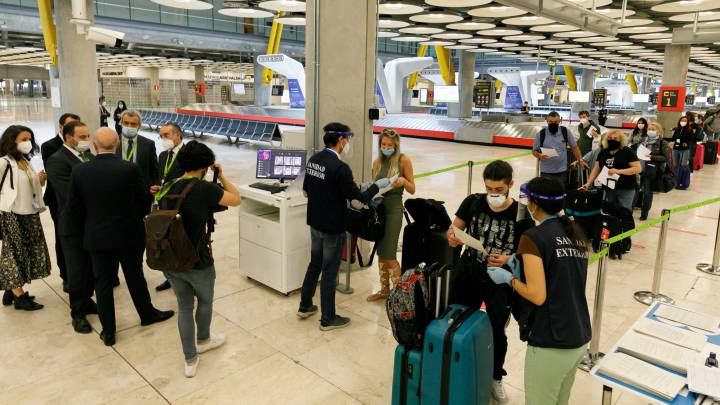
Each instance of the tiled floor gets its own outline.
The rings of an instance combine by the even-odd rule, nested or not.
[[[124,284],[115,290],[119,333],[116,347],[104,347],[97,335],[99,324],[96,316],[89,317],[97,333],[76,335],[70,325],[67,295],[62,292],[56,269],[49,278],[32,283],[28,288],[46,308],[32,313],[22,313],[9,308],[0,308],[0,404],[166,404],[390,404],[392,353],[395,346],[382,303],[366,303],[365,296],[379,285],[376,269],[366,269],[352,274],[353,295],[338,295],[339,313],[352,317],[350,328],[329,332],[319,332],[316,317],[302,322],[295,317],[299,296],[285,297],[247,279],[238,267],[237,210],[232,209],[219,215],[215,243],[217,275],[213,330],[225,332],[229,340],[223,348],[203,355],[197,378],[187,379],[183,376],[182,355],[175,320],[141,328]],[[720,315],[720,279],[695,271],[695,263],[711,259],[719,206],[715,205],[672,216],[661,290],[686,306]],[[600,346],[606,351],[646,308],[632,299],[632,292],[650,287],[659,231],[652,229],[633,238],[634,250],[621,261],[610,261]],[[462,162],[511,155],[519,150],[410,139],[403,140],[403,150],[411,156],[418,173]],[[717,197],[720,166],[709,166],[694,175],[691,189],[657,196],[651,217],[658,216],[660,209]],[[417,180],[418,196],[442,199],[452,213],[466,194],[466,170],[459,170]],[[253,148],[231,146],[207,140],[236,184],[252,182],[255,162]],[[525,345],[519,341],[516,324],[512,321],[508,330],[510,344],[506,364],[506,387],[513,404],[523,404],[523,368]],[[578,372],[571,399],[572,404],[599,404],[602,386],[584,372]],[[154,304],[163,310],[177,307],[171,291],[156,293],[153,288],[163,280],[160,273],[145,269]],[[46,113],[38,112],[29,123],[42,141],[54,134]],[[519,183],[533,176],[536,164],[530,157],[512,160]],[[47,213],[41,216],[49,245],[52,249],[53,225]],[[642,404],[633,396],[616,394],[614,404]],[[596,266],[591,267],[587,293],[592,306]],[[473,190],[482,190],[481,168],[476,168]],[[0,130],[16,117],[5,115]]]

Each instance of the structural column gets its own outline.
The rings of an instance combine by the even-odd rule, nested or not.
[[[459,81],[458,85],[459,97],[459,104],[448,104],[448,116],[455,118],[472,118],[473,92],[475,81],[474,77],[475,69],[476,54],[465,51],[461,51],[459,61]]]
[[[150,70],[150,80],[151,90],[150,95],[151,93],[150,101],[152,107],[159,107],[161,102],[160,97],[160,87],[159,68],[153,66]]]
[[[56,28],[58,47],[58,71],[61,112],[71,112],[79,115],[88,126],[92,134],[99,127],[100,117],[98,98],[97,68],[95,42],[87,41],[82,35],[78,35],[74,24],[70,23],[72,16],[72,2],[65,0],[55,0],[54,4]],[[93,10],[93,0],[86,0],[87,10]],[[86,17],[92,21],[92,12]]]
[[[340,122],[349,126],[354,134],[352,141],[352,157],[343,157],[352,169],[357,180],[369,180],[371,176],[371,164],[373,145],[372,123],[367,112],[374,104],[374,90],[376,63],[377,0],[311,0],[307,3],[306,54],[306,92],[306,147],[309,154],[324,147],[322,127],[331,122]]]
[[[254,61],[254,106],[271,106],[271,95],[272,85],[264,85],[263,80],[264,66],[260,65],[257,61],[257,54]]]
[[[581,83],[580,87],[580,91],[592,91],[594,87],[595,80],[595,76],[598,71],[585,68],[582,75]]]
[[[205,77],[204,66],[195,66],[195,85],[205,84]],[[195,94],[195,101],[198,103],[204,103],[205,101],[205,95],[203,94],[199,94],[197,91]]]
[[[689,61],[690,53],[690,45],[676,45],[668,44],[665,47],[662,82],[662,86],[679,86],[684,87],[686,84]],[[673,127],[675,127],[682,112],[668,111],[657,111],[658,120],[665,130],[665,136],[670,136]]]

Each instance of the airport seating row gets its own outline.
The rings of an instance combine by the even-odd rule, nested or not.
[[[180,126],[185,133],[189,133],[196,138],[205,135],[219,136],[227,138],[228,142],[234,144],[249,143],[271,145],[273,140],[280,141],[280,135],[278,124],[266,122],[203,115],[187,114],[149,110],[141,110],[143,124],[148,126],[152,130],[156,130],[167,123],[174,123]]]

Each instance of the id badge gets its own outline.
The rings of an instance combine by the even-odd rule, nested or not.
[[[32,203],[32,207],[37,210],[41,209],[41,208],[40,204],[36,201],[34,200]]]

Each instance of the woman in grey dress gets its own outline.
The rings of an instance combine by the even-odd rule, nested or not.
[[[376,242],[381,286],[381,290],[367,297],[367,301],[377,301],[387,298],[390,287],[390,279],[392,278],[393,285],[399,281],[401,273],[400,265],[397,259],[397,247],[403,219],[403,204],[402,197],[404,190],[411,194],[415,194],[414,174],[411,159],[400,152],[400,136],[394,129],[384,129],[380,135],[378,143],[379,155],[374,161],[372,167],[373,180],[398,176],[396,181],[392,185],[392,189],[384,194],[384,204],[386,218],[384,235],[382,240]]]

